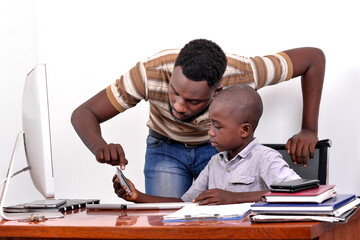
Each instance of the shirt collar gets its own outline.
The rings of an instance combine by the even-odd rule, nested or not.
[[[220,155],[223,160],[227,162],[232,161],[238,159],[246,158],[256,146],[260,144],[256,138],[254,138],[249,144],[232,159],[229,159],[229,151],[226,151],[220,152]]]

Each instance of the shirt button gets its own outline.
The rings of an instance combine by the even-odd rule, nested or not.
[[[230,172],[232,170],[228,169],[227,168],[227,172]]]

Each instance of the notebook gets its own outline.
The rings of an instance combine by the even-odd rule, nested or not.
[[[240,203],[238,204],[216,205],[199,205],[195,204],[186,206],[175,212],[164,216],[163,222],[191,221],[198,220],[198,221],[209,220],[226,220],[243,219],[250,211],[250,206],[254,203]]]
[[[269,192],[264,194],[261,198],[262,201],[267,202],[303,202],[303,203],[307,202],[311,202],[320,203],[330,198],[335,196],[337,191],[335,187],[335,185],[321,185],[318,187],[305,190],[293,193],[276,192],[272,192],[270,190]]]

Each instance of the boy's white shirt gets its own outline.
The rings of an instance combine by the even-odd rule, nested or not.
[[[213,156],[206,167],[203,170],[187,192],[180,198],[186,202],[190,202],[205,190],[217,188],[233,192],[247,192],[267,190],[271,184],[284,181],[296,179],[300,178],[289,166],[283,159],[280,153],[275,150],[260,144],[256,138],[246,146],[237,156],[230,160],[227,158],[228,152],[221,152]]]

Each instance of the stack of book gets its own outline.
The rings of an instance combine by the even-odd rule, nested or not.
[[[278,222],[301,221],[316,221],[339,222],[345,222],[356,210],[357,205],[360,204],[360,199],[354,194],[337,194],[336,191],[335,185],[320,185],[317,187],[292,193],[278,192],[269,192],[263,195],[260,201],[251,205],[250,221],[253,223],[262,222]]]

